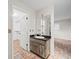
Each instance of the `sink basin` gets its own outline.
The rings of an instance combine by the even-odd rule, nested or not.
[[[44,37],[42,36],[35,36],[35,38],[44,39]]]

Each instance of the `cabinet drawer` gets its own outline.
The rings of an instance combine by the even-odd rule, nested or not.
[[[33,44],[33,42],[41,45],[45,45],[46,43],[46,42],[41,40],[31,39],[30,42],[32,42]]]

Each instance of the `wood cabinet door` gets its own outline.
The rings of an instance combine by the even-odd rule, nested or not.
[[[39,54],[40,54],[40,45],[34,42],[32,42],[31,45],[31,49],[34,53]]]

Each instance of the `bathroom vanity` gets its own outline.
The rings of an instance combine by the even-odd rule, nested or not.
[[[41,59],[47,59],[50,54],[50,39],[51,37],[50,36],[46,36],[44,35],[40,36],[30,35],[30,51],[39,56],[43,58]]]

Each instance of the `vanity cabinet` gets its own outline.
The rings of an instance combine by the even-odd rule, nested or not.
[[[43,58],[44,59],[48,58],[48,57],[50,54],[50,42],[49,44],[50,40],[50,39],[45,40],[32,37],[30,37],[30,51],[39,56]]]

